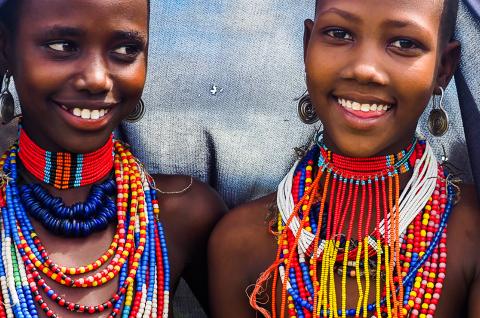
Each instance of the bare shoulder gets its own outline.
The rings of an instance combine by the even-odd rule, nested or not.
[[[189,176],[175,175],[154,175],[157,191],[157,196],[160,208],[160,220],[164,226],[167,236],[167,241],[172,251],[172,263],[177,265],[181,272],[183,267],[195,261],[195,258],[201,257],[205,259],[207,255],[202,255],[206,250],[208,239],[215,225],[218,221],[227,211],[227,207],[216,191],[207,185]]]
[[[214,254],[227,255],[224,253],[231,254],[248,256],[250,258],[255,257],[256,254],[261,255],[265,255],[265,249],[269,250],[275,243],[275,238],[269,231],[270,216],[275,200],[275,194],[271,194],[257,200],[241,205],[230,212],[219,222],[214,231],[211,238],[210,245],[214,250]]]
[[[465,247],[477,247],[480,243],[480,231],[478,231],[480,224],[480,212],[477,195],[473,185],[463,185],[460,190],[459,202],[456,204],[448,221],[448,236],[456,239],[451,242],[457,242]],[[480,253],[475,253],[475,256],[480,256]]]
[[[216,223],[223,215],[227,209],[225,204],[216,191],[206,184],[189,176],[177,175],[154,175],[157,190],[157,196],[163,217],[167,222],[174,218],[177,225],[184,224],[183,230],[199,230],[212,222]]]

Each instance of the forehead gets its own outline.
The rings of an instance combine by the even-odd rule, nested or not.
[[[317,0],[316,16],[320,15],[324,12],[335,8],[353,13],[367,22],[372,19],[383,20],[402,20],[406,21],[410,20],[438,29],[440,23],[443,10],[443,0]]]
[[[118,28],[122,29],[127,28],[133,29],[146,34],[148,29],[148,5],[147,0],[40,0],[22,0],[18,14],[18,26],[23,27],[32,28],[43,25],[67,25],[75,27],[96,27],[99,31],[103,28],[113,29]]]

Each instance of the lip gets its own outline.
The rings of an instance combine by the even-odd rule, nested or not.
[[[79,130],[92,131],[100,130],[106,127],[110,121],[115,108],[116,104],[112,103],[108,103],[97,101],[72,101],[68,101],[50,100],[55,105],[57,110],[59,114],[66,123],[70,126],[74,128]],[[92,110],[99,109],[109,109],[108,113],[102,117],[98,119],[84,119],[80,117],[74,115],[69,111],[76,107]]]
[[[395,110],[395,103],[386,103],[382,100],[377,98],[366,98],[358,99],[352,95],[342,95],[342,97],[337,97],[337,95],[332,95],[331,98],[332,101],[335,105],[341,117],[348,126],[356,130],[370,130],[376,127],[381,125],[390,118],[393,114]],[[389,110],[383,111],[373,111],[365,112],[357,110],[350,109],[344,107],[338,103],[338,98],[342,98],[350,100],[354,100],[358,102],[375,104],[374,103],[393,106]]]

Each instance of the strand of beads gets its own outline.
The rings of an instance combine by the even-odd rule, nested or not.
[[[85,203],[77,203],[70,207],[67,207],[60,198],[53,197],[44,189],[38,184],[33,184],[25,185],[21,188],[20,195],[23,205],[28,213],[38,221],[53,234],[64,236],[85,237],[93,233],[104,230],[115,219],[116,213],[116,203],[109,197],[114,195],[116,186],[114,180],[108,180],[102,184],[93,186]]]
[[[291,196],[297,215],[284,213],[288,197],[284,187],[279,187],[279,195],[285,195],[285,201],[278,197],[281,216],[278,224],[279,240],[279,273],[288,295],[284,297],[289,317],[368,317],[369,313],[377,317],[433,317],[442,290],[446,264],[446,223],[452,208],[455,195],[452,189],[445,184],[446,175],[431,155],[430,149],[422,139],[415,147],[411,146],[399,154],[385,158],[387,167],[377,162],[365,169],[369,173],[373,171],[375,178],[369,177],[365,183],[341,176],[335,175],[340,169],[331,162],[338,156],[314,148],[295,167],[291,177],[287,176],[283,183],[291,182]],[[358,249],[350,249],[351,234],[336,236],[341,233],[346,220],[340,211],[353,208],[366,209],[363,219],[367,230],[372,215],[376,214],[375,231],[371,238],[365,230],[359,232]],[[355,309],[346,309],[346,270],[351,264],[355,267],[353,276],[359,277],[362,271],[368,276],[368,272],[377,277],[375,284],[375,303],[368,305],[369,279],[365,276],[366,284],[359,282],[358,286],[363,292]],[[402,235],[405,216],[398,213],[407,202],[399,205],[399,196],[420,202],[431,187],[431,193],[420,213],[414,215],[413,220]],[[381,173],[387,173],[388,177],[410,170],[413,164],[415,181],[409,183],[409,191],[417,196],[406,193],[399,194],[398,179],[381,177]],[[323,173],[324,184],[329,182],[326,172],[331,171],[330,186],[324,186],[320,201],[324,201],[328,194],[330,205],[320,203],[321,209],[314,209],[312,197],[316,195],[316,183]],[[342,269],[342,282],[341,309],[336,305],[335,280],[332,274],[335,268]],[[321,160],[316,179],[312,182],[312,155],[315,151],[327,157]],[[300,236],[306,233],[314,235],[320,244],[315,242],[306,249],[299,242]],[[348,159],[341,163],[342,168],[357,173],[363,169],[348,165]],[[322,264],[319,281],[315,269],[317,261]],[[436,172],[432,185],[426,186],[426,180],[432,181],[431,173]],[[381,276],[388,280],[381,292]],[[381,210],[388,222],[380,221]],[[351,232],[353,215],[347,228]],[[325,219],[325,213],[333,216]],[[361,164],[363,160],[357,160],[356,164]],[[335,196],[329,188],[334,188]],[[376,255],[375,261],[369,258]],[[418,191],[422,187],[429,188]],[[369,249],[369,244],[375,248]]]
[[[5,311],[8,317],[38,317],[35,302],[48,317],[58,318],[56,312],[46,304],[43,297],[49,297],[59,306],[71,311],[90,314],[111,310],[109,317],[113,318],[119,315],[123,317],[156,317],[158,310],[164,318],[168,317],[169,301],[169,266],[165,237],[162,226],[158,219],[159,210],[155,190],[151,187],[132,154],[120,142],[115,142],[115,174],[117,193],[116,211],[117,215],[117,229],[110,248],[94,262],[77,268],[70,268],[55,264],[51,259],[29,220],[16,183],[17,178],[16,165],[18,147],[14,146],[0,161],[0,170],[12,178],[6,186],[0,188],[0,205],[2,212],[2,250],[0,264],[0,281]],[[102,286],[118,276],[118,287],[116,292],[107,300],[95,306],[72,303],[54,291],[47,281],[47,277],[57,283],[77,288]],[[101,268],[106,264],[105,268],[96,274],[76,279],[75,275],[88,273]]]

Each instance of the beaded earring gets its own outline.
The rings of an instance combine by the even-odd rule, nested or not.
[[[7,70],[4,75],[2,83],[2,87],[0,95],[0,120],[3,124],[7,124],[14,119],[15,115],[15,108],[14,99],[9,89],[10,80],[11,76],[10,72]]]
[[[132,123],[138,122],[142,118],[143,118],[145,111],[145,105],[142,99],[140,99],[132,113],[129,114],[125,119],[125,121]]]
[[[439,87],[441,92],[440,101],[438,107],[437,106],[435,94],[432,98],[433,107],[429,115],[428,120],[428,127],[429,131],[432,135],[436,137],[440,137],[444,135],[448,131],[449,127],[449,120],[448,115],[445,109],[443,104],[444,100],[444,95],[445,93],[443,88]]]

